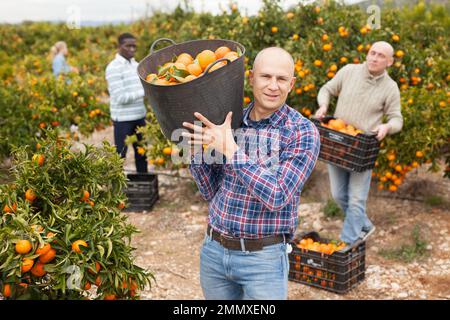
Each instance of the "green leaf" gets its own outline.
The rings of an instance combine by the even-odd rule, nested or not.
[[[112,241],[109,238],[107,241],[108,249],[106,257],[107,258],[109,257],[112,251],[113,247]]]

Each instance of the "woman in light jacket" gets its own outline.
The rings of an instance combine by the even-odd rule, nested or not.
[[[66,61],[65,56],[67,56],[68,52],[67,44],[63,41],[59,41],[51,48],[50,52],[52,59],[52,68],[54,76],[57,77],[61,74],[72,72],[78,73],[78,69],[69,65]]]

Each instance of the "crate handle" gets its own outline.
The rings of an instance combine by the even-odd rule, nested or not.
[[[227,64],[232,62],[232,61],[226,58],[221,58],[209,64],[203,73],[206,74],[207,74],[210,69],[216,64],[219,62],[223,61],[227,61]]]
[[[150,54],[153,54],[154,52],[154,48],[156,44],[162,41],[167,41],[172,43],[173,46],[174,44],[175,46],[176,42],[169,38],[160,38],[156,40],[152,43],[152,44],[150,48]]]

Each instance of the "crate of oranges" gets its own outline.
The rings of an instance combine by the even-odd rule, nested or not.
[[[290,267],[289,276],[289,280],[339,293],[346,293],[364,279],[365,273],[365,242],[357,241],[354,245],[349,246],[342,242],[321,238],[318,233],[314,232],[298,234],[291,243],[293,249],[289,256]]]
[[[199,112],[212,122],[218,124],[223,123],[228,112],[233,111],[232,125],[233,130],[239,128],[242,121],[243,111],[245,66],[244,68],[245,49],[242,45],[234,41],[221,39],[188,41],[178,44],[169,39],[163,38],[155,41],[151,47],[151,53],[139,63],[138,73],[146,95],[158,121],[162,131],[166,138],[177,142],[180,136],[178,129],[185,129],[182,122],[190,122],[199,121],[194,116],[194,112]],[[168,41],[173,44],[156,51],[152,50],[156,44],[163,41]]]
[[[350,171],[361,172],[373,168],[379,152],[380,144],[374,135],[369,135],[365,134],[360,130],[344,122],[343,120],[327,116],[320,121],[317,119],[312,119],[319,130],[321,143],[321,147],[319,155],[319,159],[328,163],[332,164]]]

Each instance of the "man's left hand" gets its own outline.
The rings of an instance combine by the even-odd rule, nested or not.
[[[383,140],[391,128],[389,124],[381,124],[376,127],[374,131],[375,131],[376,135],[377,133],[376,137],[379,141]]]
[[[219,125],[215,125],[200,113],[197,112],[193,115],[200,120],[206,127],[195,125],[191,123],[184,122],[182,125],[194,131],[194,133],[189,133],[183,132],[182,135],[191,139],[189,143],[193,145],[203,145],[205,144],[226,156],[227,160],[231,160],[238,147],[234,139],[231,127],[232,116],[232,112],[229,112],[223,124]]]

